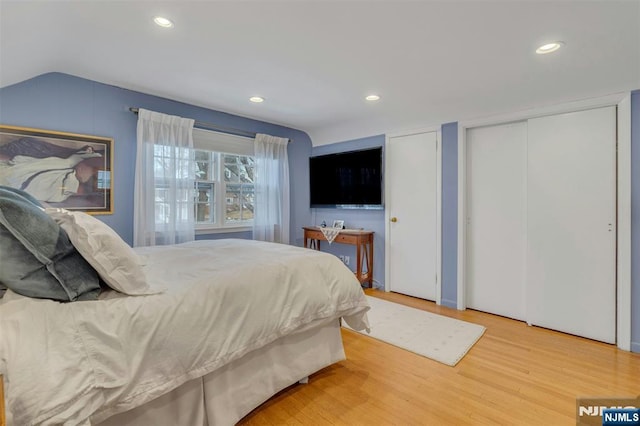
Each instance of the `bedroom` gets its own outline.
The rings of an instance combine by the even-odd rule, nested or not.
[[[424,78],[419,80],[432,91],[427,94],[438,102],[430,101],[428,110],[422,110],[421,102],[416,102],[417,94],[409,95],[406,106],[401,105],[393,111],[382,110],[385,102],[394,102],[390,91],[387,97],[383,92],[379,103],[372,105],[359,102],[361,92],[377,87],[374,76],[383,81],[388,68],[384,66],[380,73],[367,69],[376,66],[376,62],[396,60],[401,60],[400,51],[393,53],[395,44],[389,33],[385,32],[380,37],[375,39],[388,55],[385,59],[364,60],[370,57],[375,58],[375,46],[369,46],[362,38],[356,37],[340,50],[339,29],[344,31],[363,26],[368,12],[374,16],[373,25],[365,34],[369,37],[375,37],[377,30],[387,22],[383,7],[379,5],[382,10],[360,10],[355,6],[337,5],[336,20],[333,24],[335,34],[320,22],[328,17],[319,10],[313,31],[305,32],[305,26],[310,25],[308,14],[289,5],[265,5],[259,14],[254,12],[257,5],[248,4],[235,10],[227,2],[217,6],[230,13],[199,13],[200,16],[216,16],[215,25],[218,31],[211,36],[229,43],[228,34],[234,34],[239,45],[225,55],[229,62],[251,67],[253,61],[268,69],[289,70],[285,74],[291,84],[302,78],[303,65],[308,62],[313,66],[309,79],[303,79],[312,93],[326,91],[331,98],[326,109],[335,110],[334,125],[320,126],[311,131],[301,125],[297,125],[293,117],[297,114],[296,107],[311,104],[310,100],[296,98],[285,105],[277,104],[278,94],[286,90],[285,85],[272,87],[273,94],[262,93],[267,100],[261,105],[248,105],[246,98],[264,90],[261,86],[272,82],[264,77],[257,78],[240,89],[236,88],[242,95],[240,99],[223,92],[221,87],[215,86],[211,89],[202,84],[191,90],[207,92],[207,100],[185,99],[188,95],[174,95],[162,86],[165,80],[146,70],[141,72],[143,82],[158,80],[159,87],[152,89],[139,81],[131,85],[126,84],[128,75],[135,74],[131,68],[137,53],[132,48],[123,48],[118,52],[114,51],[116,42],[126,45],[132,44],[139,35],[135,25],[130,28],[120,21],[126,15],[126,22],[165,11],[149,11],[139,3],[128,14],[120,10],[109,12],[109,5],[97,4],[95,9],[82,10],[77,4],[72,7],[59,1],[53,6],[42,3],[35,10],[28,6],[29,2],[9,2],[2,0],[2,19],[0,59],[1,64],[0,115],[0,124],[4,124],[112,137],[115,145],[114,184],[114,214],[97,216],[101,220],[113,228],[130,244],[133,240],[133,190],[135,155],[135,136],[136,116],[129,111],[129,107],[140,107],[253,132],[261,132],[291,139],[289,150],[291,169],[291,221],[290,226],[291,244],[302,246],[302,227],[326,220],[341,219],[376,232],[374,276],[378,277],[377,287],[384,287],[385,223],[384,212],[369,212],[324,210],[312,212],[308,206],[308,172],[305,165],[309,156],[332,152],[345,151],[361,147],[380,146],[385,145],[385,134],[406,129],[442,126],[442,141],[444,151],[457,145],[458,131],[457,123],[479,117],[498,115],[530,108],[604,96],[623,91],[635,91],[631,97],[632,119],[632,147],[637,146],[640,124],[637,117],[640,100],[638,74],[638,40],[617,40],[620,35],[637,35],[638,19],[637,2],[621,2],[636,11],[629,13],[613,8],[607,19],[598,18],[611,2],[604,2],[593,6],[596,10],[581,10],[575,13],[569,10],[572,6],[548,6],[559,13],[558,23],[565,19],[572,23],[578,20],[573,16],[584,16],[584,26],[597,27],[598,19],[603,19],[608,26],[603,31],[613,39],[597,40],[601,32],[587,29],[580,33],[590,37],[590,41],[620,46],[620,51],[592,54],[587,63],[578,61],[573,57],[575,66],[589,68],[593,63],[594,73],[603,78],[597,78],[589,75],[582,81],[571,82],[574,70],[565,61],[561,70],[555,69],[550,65],[535,70],[543,76],[561,74],[564,80],[554,83],[551,88],[539,88],[537,93],[527,93],[528,99],[517,104],[515,100],[490,107],[485,104],[495,89],[473,87],[469,78],[468,58],[483,64],[499,60],[503,53],[475,45],[487,39],[471,41],[485,26],[499,28],[504,31],[513,30],[499,25],[499,6],[494,3],[473,2],[475,6],[467,4],[446,12],[438,12],[437,8],[433,13],[453,14],[458,19],[445,21],[439,24],[433,20],[427,20],[428,24],[440,33],[449,35],[454,48],[463,48],[462,43],[469,43],[472,51],[461,57],[443,53],[431,42],[424,50],[434,52],[435,63],[443,65],[444,73],[458,73],[451,77],[451,86],[434,87],[427,85]],[[103,13],[113,13],[117,35],[109,42],[88,37],[89,46],[77,46],[72,34],[65,35],[50,22],[45,22],[46,16],[55,16],[61,19],[84,15],[86,22],[74,22],[76,33],[97,34],[98,29],[106,31],[108,24],[100,19],[98,27],[89,21]],[[445,210],[443,214],[443,293],[452,292],[446,300],[456,301],[456,261],[457,241],[453,222],[453,234],[446,234],[452,225],[445,220],[455,213]],[[631,278],[632,297],[631,344],[637,353],[640,342],[640,319],[638,315],[640,303],[640,277],[635,269]],[[251,23],[259,28],[270,27],[269,22],[261,24],[263,15],[287,28],[287,32],[283,35],[273,31],[273,38],[265,38],[261,44],[246,31],[240,34],[229,27],[235,25],[240,28]],[[500,74],[504,81],[499,93],[515,91],[522,79],[531,80],[532,88],[534,82],[541,83],[534,75],[521,74],[507,66]],[[186,37],[179,25],[181,21],[188,22],[186,6],[181,8],[165,4],[166,12],[172,12],[177,28],[173,29],[182,37]],[[406,64],[402,75],[392,75],[394,80],[408,79],[419,73],[406,71],[410,69],[428,70],[434,67],[433,62],[416,64],[413,60]],[[640,244],[638,209],[634,209],[631,218],[631,244],[634,249]],[[355,130],[340,125],[342,119],[338,116],[349,114],[344,108],[357,102],[355,114],[350,116],[355,123]],[[631,204],[637,206],[640,187],[637,170],[632,168]],[[162,43],[174,44],[168,32],[158,32],[154,28],[145,26],[147,32],[143,37],[159,37]],[[336,52],[336,56],[331,56],[322,63],[321,56],[308,57],[305,53],[308,46],[317,46],[320,51]],[[443,159],[443,174],[450,175],[457,165],[455,156]],[[343,75],[349,82],[332,87],[321,76],[337,76]],[[485,20],[484,24],[461,22],[469,15],[480,14]],[[250,51],[248,44],[257,44],[264,53],[249,58],[244,52]],[[452,192],[443,192],[444,209],[457,207],[444,203],[456,197],[455,188]],[[468,26],[469,32],[458,36],[453,30],[464,31],[454,25],[451,29],[447,24],[453,22]],[[291,41],[284,44],[293,51],[288,55],[274,47],[282,40]],[[530,24],[529,20],[522,17],[516,6],[512,6],[514,23],[521,19]],[[411,12],[397,13],[398,22],[405,18],[412,23],[419,19],[410,19]],[[496,70],[481,67],[473,71],[483,76]],[[271,102],[273,106],[271,111],[279,111],[281,115],[262,115]],[[243,232],[224,235],[230,237],[250,238],[250,233]],[[350,55],[350,49],[365,48],[363,56]],[[407,27],[404,42],[408,43],[415,30]],[[614,31],[616,19],[623,23],[621,33]],[[210,77],[227,83],[232,89],[235,84],[223,77]],[[55,46],[38,47],[39,43],[49,39]],[[600,64],[607,61],[616,64],[615,71]],[[103,58],[83,59],[97,51]],[[166,67],[168,73],[176,74],[184,70]],[[524,11],[538,14],[533,6],[529,5]],[[405,116],[399,120],[396,109],[402,111],[404,107]],[[572,52],[573,46],[566,40],[566,52]],[[206,39],[201,33],[194,30],[196,39]],[[337,248],[332,248],[336,254],[350,254]],[[550,28],[557,23],[551,17],[547,24]],[[475,13],[467,13],[463,6],[472,7]],[[319,105],[315,115],[326,112]],[[219,73],[234,74],[224,67]],[[435,79],[446,81],[445,76],[439,74]],[[412,44],[411,52],[422,47]],[[633,158],[637,160],[637,150],[633,150]],[[380,38],[389,37],[386,45]],[[354,98],[347,97],[347,93],[355,93]],[[463,101],[455,104],[446,101],[455,100]],[[368,64],[365,72],[362,67],[363,62]],[[151,52],[145,60],[152,61]],[[546,34],[536,34],[536,37],[546,37]],[[523,46],[523,55],[529,55]],[[301,96],[306,90],[298,89]],[[489,40],[496,42],[494,34]],[[531,44],[538,40],[526,40]],[[18,18],[27,19],[25,24]],[[451,185],[451,180],[442,183]],[[438,40],[437,36],[427,40]],[[220,55],[226,54],[221,48]],[[39,20],[35,26],[33,19]],[[383,87],[378,90],[390,90]],[[287,123],[287,126],[275,123]],[[444,153],[450,156],[450,150]],[[410,88],[404,87],[406,93]],[[119,58],[118,53],[125,55]],[[219,233],[212,237],[220,237]],[[633,161],[633,166],[639,162]]]

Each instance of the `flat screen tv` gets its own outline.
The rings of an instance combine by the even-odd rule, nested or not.
[[[310,157],[309,161],[310,179],[310,204],[312,208],[347,208],[382,209],[384,204],[383,195],[383,151],[382,147]]]

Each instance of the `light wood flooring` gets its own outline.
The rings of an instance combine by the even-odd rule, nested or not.
[[[614,346],[541,328],[528,326],[522,322],[472,310],[460,311],[436,305],[428,301],[376,290],[366,290],[367,294],[447,316],[483,325],[487,328],[485,334],[454,368],[348,330],[342,331],[347,360],[328,367],[311,376],[308,384],[291,386],[272,398],[242,420],[242,425],[445,425],[449,424],[562,425],[575,425],[576,397],[637,397],[640,393],[640,355],[619,350]]]

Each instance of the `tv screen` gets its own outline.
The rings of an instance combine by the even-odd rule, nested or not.
[[[383,155],[382,146],[377,148],[354,151],[311,157],[309,161],[310,179],[310,207],[383,209]]]

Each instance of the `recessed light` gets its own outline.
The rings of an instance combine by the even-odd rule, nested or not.
[[[159,26],[166,28],[172,28],[174,25],[172,21],[167,18],[165,18],[160,16],[156,16],[153,20]]]
[[[536,53],[539,54],[545,54],[554,52],[561,48],[564,44],[563,42],[559,41],[556,42],[548,43],[541,46],[536,49]]]
[[[380,99],[380,96],[373,94],[365,97],[366,100],[369,101],[376,101]]]
[[[256,103],[260,103],[264,102],[265,99],[261,97],[257,96],[252,96],[254,97],[249,98],[250,101]]]

